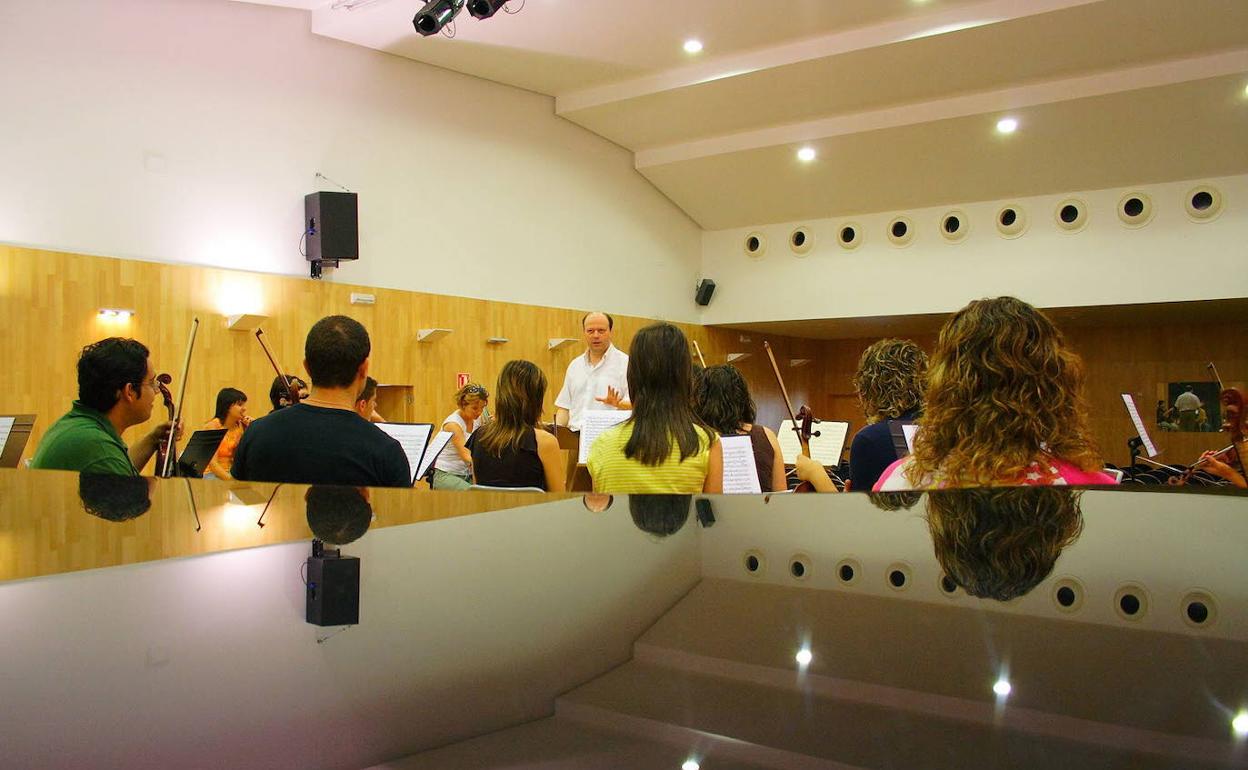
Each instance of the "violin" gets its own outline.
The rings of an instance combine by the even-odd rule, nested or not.
[[[298,390],[294,385],[290,378],[285,374],[263,339],[263,329],[257,328],[255,332],[255,336],[278,377],[283,383],[286,389],[288,401],[291,406],[298,404],[301,400]]]
[[[792,404],[772,350],[768,342],[763,343],[793,425],[793,430],[797,435],[803,456],[810,458],[810,438],[820,436],[820,432],[812,430],[813,424],[820,422],[814,415],[813,411],[804,403],[795,414]],[[805,493],[815,491],[811,482],[803,481],[794,489],[794,493]]]

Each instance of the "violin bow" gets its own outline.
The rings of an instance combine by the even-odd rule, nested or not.
[[[695,352],[700,363],[703,369],[707,368],[707,366],[698,342],[697,340],[693,340],[693,344]]]
[[[284,372],[267,346],[263,338],[263,330],[257,326],[255,335],[263,350],[279,378],[281,378],[286,388],[288,396],[292,405],[299,403],[300,400],[291,380]]]
[[[173,422],[166,440],[164,459],[164,466],[161,470],[161,475],[165,477],[169,476],[176,463],[175,450],[177,426],[180,422],[186,390],[190,361],[200,322],[198,317],[193,317],[181,374],[179,393],[176,403],[176,411]]]
[[[793,424],[793,430],[797,434],[803,455],[810,457],[809,439],[804,435],[792,404],[773,352],[768,342],[764,340],[763,345],[770,362],[788,412]]]

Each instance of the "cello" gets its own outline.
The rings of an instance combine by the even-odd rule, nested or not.
[[[820,432],[812,430],[813,424],[820,422],[814,415],[813,411],[805,404],[795,413],[783,379],[781,375],[774,355],[768,342],[764,340],[763,344],[792,422],[794,431],[797,435],[803,456],[810,458],[810,438],[820,436]],[[816,491],[810,482],[801,481],[793,491],[797,493],[804,493]]]
[[[181,375],[181,383],[176,406],[168,386],[172,384],[172,376],[166,373],[157,374],[156,384],[168,412],[171,424],[168,434],[157,449],[155,475],[161,478],[168,478],[178,475],[176,437],[186,390],[186,380],[200,319],[193,317]]]

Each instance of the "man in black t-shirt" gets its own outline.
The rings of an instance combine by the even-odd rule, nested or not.
[[[274,482],[363,486],[411,486],[412,479],[408,461],[399,443],[354,411],[356,399],[366,381],[371,343],[366,329],[358,322],[346,316],[330,316],[317,322],[306,337],[304,365],[312,380],[311,394],[297,404],[272,413],[253,422],[244,433],[236,451],[231,472],[235,479]]]

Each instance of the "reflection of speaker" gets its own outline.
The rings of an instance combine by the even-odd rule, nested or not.
[[[355,193],[324,191],[305,195],[305,231],[307,235],[306,259],[313,262],[322,261],[332,262],[358,259],[358,197]]]
[[[695,299],[698,305],[705,306],[710,302],[716,286],[715,281],[708,279],[702,279],[698,284],[696,288]]]
[[[359,597],[360,561],[357,557],[343,556],[324,557],[312,556],[307,561],[307,585],[306,622],[320,626],[353,625],[359,623]]]

